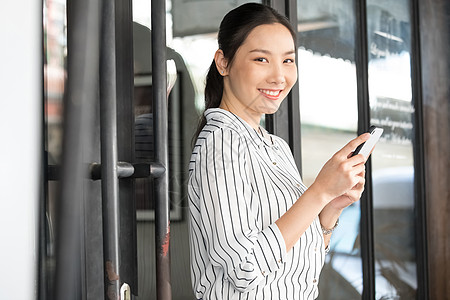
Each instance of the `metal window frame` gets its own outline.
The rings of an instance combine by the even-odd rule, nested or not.
[[[411,72],[412,94],[412,102],[415,108],[414,119],[414,138],[413,143],[415,203],[415,240],[417,268],[417,280],[418,286],[416,299],[429,299],[429,291],[428,262],[427,227],[426,195],[425,174],[425,154],[423,108],[422,89],[421,53],[420,28],[420,19],[419,0],[410,0],[411,36]]]
[[[354,0],[356,16],[355,59],[357,79],[357,94],[358,116],[358,135],[368,130],[370,122],[369,87],[368,86],[368,58],[367,15],[367,4],[366,0]],[[372,170],[371,157],[366,164],[366,179],[365,190],[360,201],[361,212],[360,225],[360,240],[363,275],[363,288],[362,299],[375,299],[375,270],[374,247],[373,205]]]

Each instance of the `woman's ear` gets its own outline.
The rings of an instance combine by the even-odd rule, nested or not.
[[[228,72],[227,68],[228,64],[228,62],[224,55],[222,50],[220,49],[219,49],[215,52],[214,59],[216,66],[217,69],[222,76],[226,76]]]

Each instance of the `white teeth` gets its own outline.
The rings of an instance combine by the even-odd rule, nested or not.
[[[271,96],[278,96],[280,92],[281,91],[277,91],[263,90],[259,90],[263,93]]]

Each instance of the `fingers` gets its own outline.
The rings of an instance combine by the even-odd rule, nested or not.
[[[363,177],[359,177],[359,181],[357,183],[352,189],[352,191],[356,192],[360,194],[364,191],[365,183],[365,178]]]
[[[369,139],[370,135],[369,133],[365,133],[352,140],[343,147],[338,153],[339,153],[347,158],[348,157],[352,154],[352,153],[357,147],[358,146],[363,143]],[[364,157],[363,155],[360,156]]]
[[[345,159],[338,162],[339,166],[339,171],[343,174],[347,174],[352,177],[357,176],[364,176],[365,174],[365,159],[363,155],[358,155],[349,159]]]
[[[365,179],[364,177],[360,177],[360,179],[358,183],[350,190],[345,193],[346,196],[353,202],[355,202],[359,200],[364,190],[365,183]]]
[[[333,156],[323,167],[319,173],[313,185],[318,187],[322,190],[332,199],[349,191],[364,179],[365,171],[365,157],[362,155],[358,155],[348,158],[348,155],[360,144],[366,141],[370,136],[370,134],[363,134],[351,141]]]
[[[358,182],[354,187],[354,189],[359,190],[364,190],[365,182],[365,177],[363,176],[361,177],[359,177],[359,181]]]
[[[364,170],[360,173],[357,175],[362,177],[365,178],[366,171],[365,170],[365,166],[364,164]]]
[[[358,164],[354,166],[353,167],[352,173],[356,176],[360,177],[364,177],[365,175],[365,164]]]

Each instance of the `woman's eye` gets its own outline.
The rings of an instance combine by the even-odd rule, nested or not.
[[[256,58],[255,61],[262,62],[267,62],[267,59],[263,58]]]
[[[288,59],[284,60],[284,63],[293,63],[296,61],[293,59]]]

